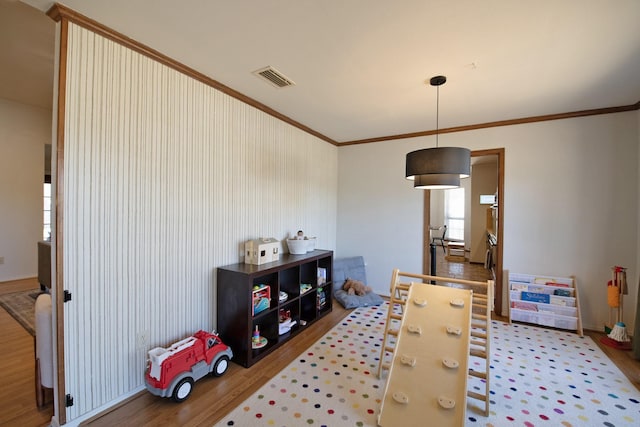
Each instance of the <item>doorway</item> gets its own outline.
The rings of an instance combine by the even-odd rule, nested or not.
[[[491,263],[494,269],[495,290],[494,301],[494,311],[498,314],[502,314],[503,302],[503,253],[504,231],[503,225],[504,221],[504,175],[505,151],[503,147],[497,149],[477,150],[471,152],[472,162],[477,159],[488,156],[497,156],[497,187],[495,203],[493,206],[493,213],[492,222],[494,220],[495,246],[491,252],[492,259]],[[430,274],[431,257],[429,252],[430,236],[431,214],[431,191],[427,190],[424,195],[423,214],[423,274]]]

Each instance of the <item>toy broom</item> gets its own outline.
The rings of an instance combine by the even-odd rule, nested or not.
[[[608,282],[608,287],[607,300],[610,308],[609,319],[610,323],[612,323],[612,312],[615,312],[615,323],[607,337],[620,343],[629,342],[630,339],[626,331],[626,327],[623,321],[623,295],[628,293],[626,278],[626,269],[622,267],[616,266],[612,268],[613,274],[613,280]]]

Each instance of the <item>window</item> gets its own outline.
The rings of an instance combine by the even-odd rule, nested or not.
[[[51,232],[51,183],[44,182],[43,187],[43,201],[44,199],[43,208],[43,240],[50,240]]]
[[[465,192],[463,187],[453,189],[445,190],[445,223],[447,226],[447,238],[453,240],[464,240],[464,223],[465,201]]]

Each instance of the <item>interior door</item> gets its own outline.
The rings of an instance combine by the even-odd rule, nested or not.
[[[472,162],[474,158],[493,155],[497,156],[497,172],[498,176],[497,195],[497,228],[496,232],[497,238],[497,242],[495,252],[495,282],[494,311],[498,314],[502,315],[503,301],[503,253],[504,231],[503,223],[504,221],[504,173],[505,151],[503,147],[498,149],[478,150],[471,152]],[[429,251],[430,237],[429,228],[431,221],[431,192],[426,190],[424,195],[423,222],[423,274],[430,274],[431,257]]]

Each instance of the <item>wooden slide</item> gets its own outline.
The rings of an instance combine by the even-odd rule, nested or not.
[[[417,420],[429,419],[435,425],[448,426],[465,425],[466,396],[485,401],[484,414],[489,415],[489,380],[490,308],[492,281],[480,282],[399,272],[396,268],[392,277],[390,304],[381,353],[378,376],[382,377],[384,369],[389,371],[385,393],[378,421],[379,426],[410,425]],[[482,378],[487,386],[484,394],[467,391],[467,381],[468,375]],[[469,355],[483,358],[486,362],[485,371],[468,370]],[[402,282],[402,278],[418,279],[428,283]],[[430,282],[447,284],[449,286],[433,286]]]

